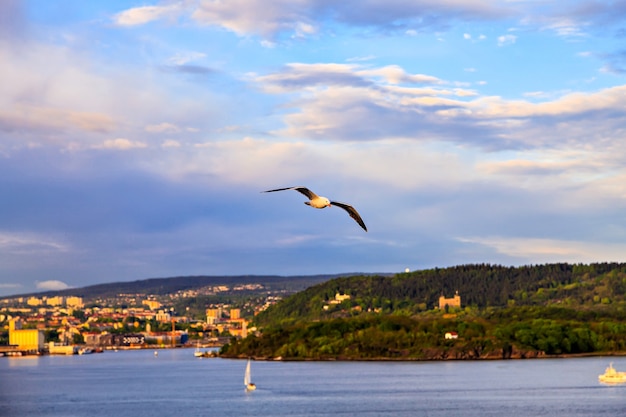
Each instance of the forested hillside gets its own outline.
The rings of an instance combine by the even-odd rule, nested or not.
[[[523,306],[557,304],[576,306],[607,304],[624,301],[626,290],[626,264],[614,263],[601,263],[588,265],[561,263],[518,267],[508,267],[486,264],[470,265],[424,270],[390,276],[355,276],[340,278],[321,283],[294,295],[259,315],[256,320],[259,325],[277,324],[284,321],[314,320],[335,317],[349,311],[375,311],[385,313],[399,312],[414,313],[431,309],[438,305],[439,296],[451,297],[458,291],[461,297],[463,306],[488,307]],[[350,299],[342,302],[339,306],[328,303],[338,294],[350,294]]]
[[[420,271],[388,277],[346,277],[319,284],[286,299],[257,316],[258,333],[225,346],[222,355],[232,357],[253,356],[265,358],[302,359],[394,359],[431,360],[444,359],[517,358],[569,354],[616,354],[626,352],[626,264],[604,263],[588,265],[551,264],[513,268],[489,265],[467,265],[450,268]],[[451,297],[457,290],[461,296],[462,307],[437,309],[440,294]]]

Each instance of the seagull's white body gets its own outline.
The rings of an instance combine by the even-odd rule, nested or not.
[[[343,209],[366,231],[368,231],[362,219],[354,207],[344,203],[332,201],[325,197],[319,196],[307,188],[299,186],[297,187],[289,187],[264,191],[262,192],[272,192],[288,190],[295,190],[306,196],[310,200],[305,202],[305,204],[318,209],[322,209],[334,205]]]
[[[329,199],[325,197],[321,197],[316,195],[310,200],[304,203],[308,205],[315,208],[320,209],[331,206],[331,203]]]

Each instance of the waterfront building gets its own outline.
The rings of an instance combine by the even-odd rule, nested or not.
[[[73,345],[61,344],[57,344],[54,342],[48,342],[48,353],[56,355],[72,355],[78,353],[77,347]]]
[[[100,344],[100,337],[104,334],[98,332],[83,332],[82,334],[86,345],[91,346],[96,346]],[[109,334],[107,333],[103,333],[105,334]]]
[[[17,349],[21,351],[34,352],[41,352],[44,348],[45,338],[44,331],[39,329],[22,329],[22,322],[18,319],[14,319],[9,322],[9,344],[17,346]]]
[[[100,336],[99,341],[99,345],[106,347],[140,347],[146,344],[146,337],[144,334],[136,333],[130,334],[104,334]]]

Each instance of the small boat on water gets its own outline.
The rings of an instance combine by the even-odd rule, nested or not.
[[[245,372],[244,379],[244,384],[246,388],[246,391],[252,391],[256,389],[256,385],[255,384],[251,382],[251,363],[250,359],[248,359]]]
[[[194,356],[197,357],[203,357],[205,353],[200,350],[200,345],[198,341],[198,343],[196,349],[194,353]]]
[[[615,370],[612,363],[606,368],[606,369],[604,374],[598,376],[599,381],[605,383],[626,383],[626,372],[620,372]]]
[[[200,345],[198,344],[195,351],[194,352],[194,356],[200,358],[211,358],[217,356],[215,350],[210,350],[212,349],[206,350],[202,350],[200,349]]]

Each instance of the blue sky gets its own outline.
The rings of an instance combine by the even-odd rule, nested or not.
[[[183,275],[310,274],[353,272],[393,272],[482,262],[512,265],[563,262],[626,261],[626,1],[503,1],[449,0],[321,1],[207,0],[155,1],[10,0],[0,3],[0,183],[0,296],[110,282]],[[305,197],[294,191],[266,194],[262,190],[299,185],[357,207],[369,229],[365,232],[339,208],[315,210],[303,205]]]

